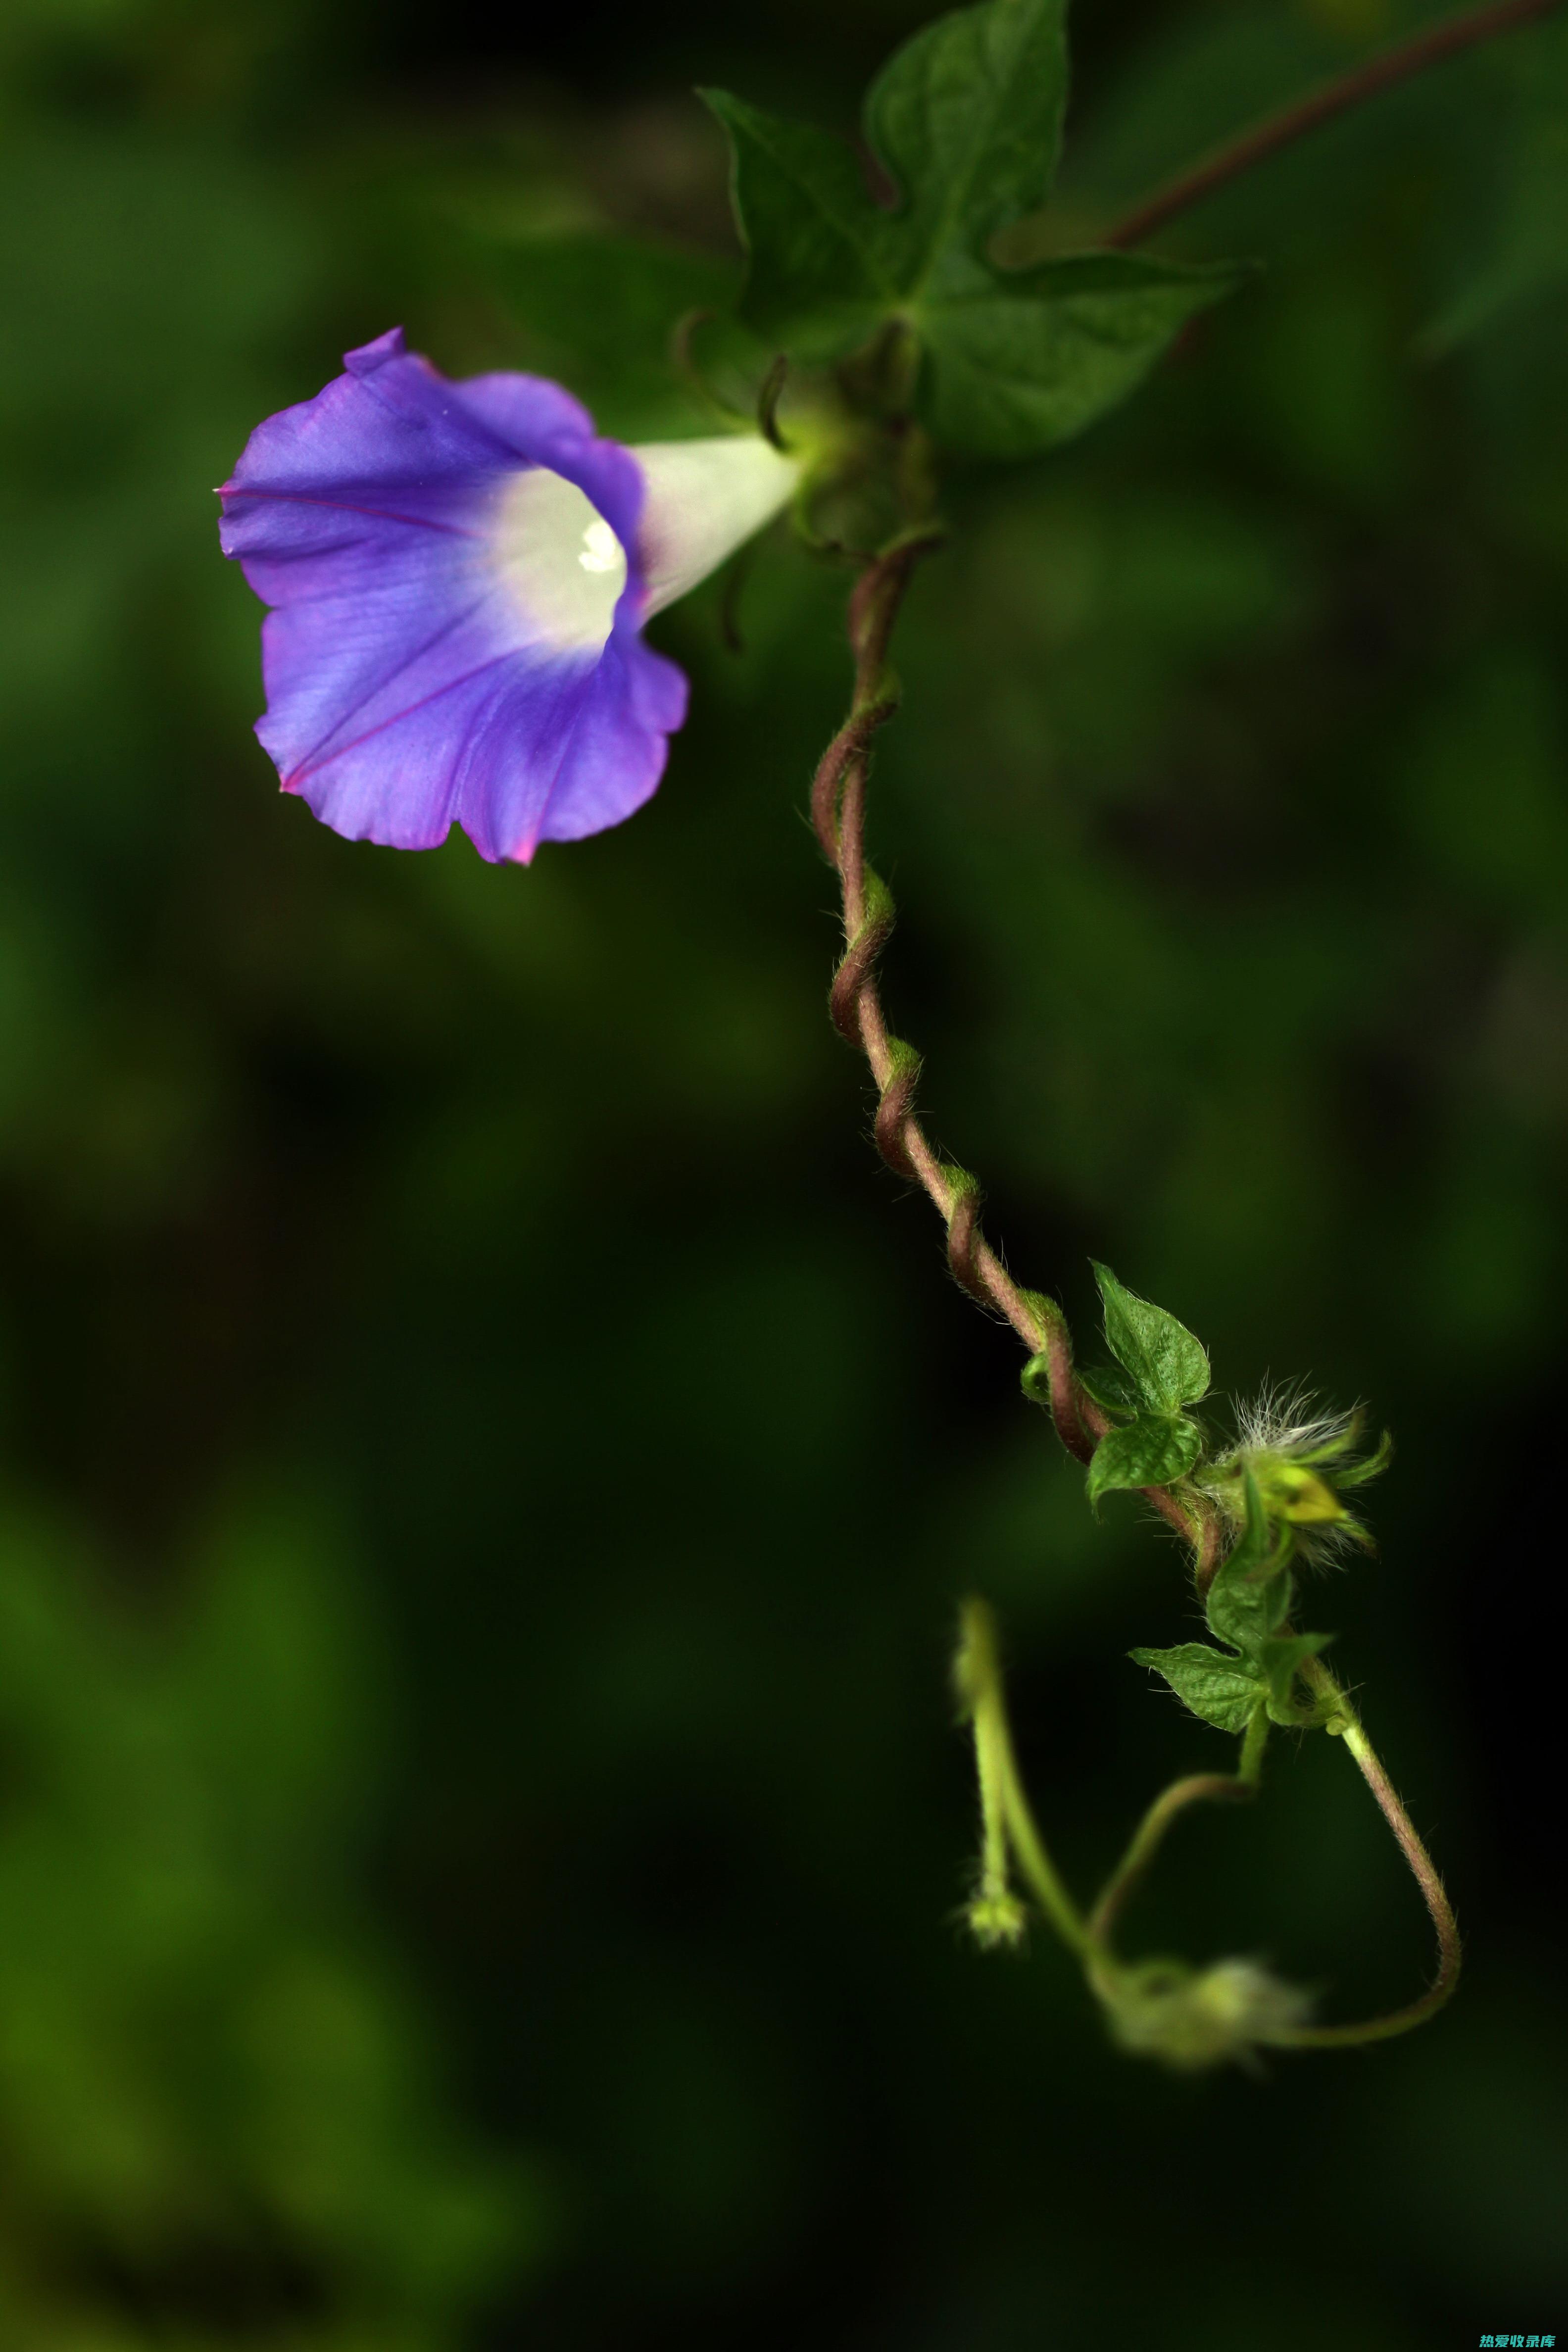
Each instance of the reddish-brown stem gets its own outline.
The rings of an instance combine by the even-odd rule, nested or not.
[[[853,708],[819,762],[811,794],[812,819],[822,850],[840,879],[846,946],[830,991],[830,1013],[841,1034],[863,1052],[879,1091],[874,1139],[888,1165],[921,1184],[946,1225],[950,1268],[968,1294],[1008,1322],[1033,1355],[1045,1357],[1052,1422],[1068,1450],[1086,1463],[1110,1425],[1107,1417],[1076,1380],[1066,1324],[1051,1302],[1018,1286],[982,1232],[979,1186],[965,1171],[944,1161],[931,1143],[913,1105],[920,1059],[889,1027],[878,984],[877,963],[894,926],[893,901],[864,855],[866,797],[874,735],[895,714],[899,696],[887,667],[891,633],[915,566],[939,541],[935,533],[910,536],[866,565],[851,594],[847,626],[856,664]],[[1164,1488],[1148,1488],[1145,1497],[1205,1560],[1215,1547],[1216,1530],[1207,1507],[1188,1507]]]
[[[864,1052],[882,1102],[877,1141],[891,1165],[918,1180],[948,1226],[957,1278],[1005,1318],[1033,1353],[1046,1349],[1047,1326],[981,1234],[973,1208],[973,1191],[935,1152],[912,1106],[914,1080],[910,1062],[896,1054],[880,999],[874,965],[892,927],[891,904],[879,888],[877,905],[868,908],[864,839],[866,793],[872,738],[897,709],[897,697],[885,675],[889,637],[916,562],[938,543],[934,536],[906,541],[865,567],[849,600],[849,635],[856,659],[856,691],[852,712],[823,756],[812,790],[812,814],[819,843],[840,877],[846,944],[830,1000],[837,1027]]]
[[[1225,1528],[1218,1512],[1211,1508],[1205,1515],[1194,1563],[1194,1583],[1199,1599],[1205,1597],[1219,1565]]]
[[[1489,4],[1438,22],[1327,82],[1218,147],[1145,200],[1113,226],[1102,242],[1112,249],[1136,247],[1218,189],[1332,119],[1463,50],[1553,14],[1564,0],[1489,0]]]
[[[1402,2008],[1364,2022],[1337,2026],[1303,2026],[1280,2038],[1295,2048],[1352,2047],[1396,2036],[1419,2025],[1446,2004],[1457,1987],[1462,1965],[1462,1943],[1455,1915],[1436,1866],[1343,1692],[1320,1659],[1304,1661],[1302,1675],[1321,1701],[1336,1711],[1328,1727],[1342,1737],[1376,1801],[1417,1885],[1436,1934],[1438,1966],[1433,1982],[1422,1995]]]

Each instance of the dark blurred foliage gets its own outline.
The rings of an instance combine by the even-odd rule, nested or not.
[[[1268,263],[1125,414],[1047,465],[952,484],[955,544],[915,592],[871,830],[905,909],[887,982],[943,1142],[985,1175],[1012,1263],[1089,1324],[1089,1250],[1200,1330],[1232,1390],[1299,1372],[1394,1424],[1401,1452],[1374,1507],[1381,1550],[1313,1598],[1471,1932],[1470,1979],[1438,2025],[1382,2051],[1178,2083],[1115,2056],[1055,1948],[985,1960],[959,1938],[973,1800],[943,1684],[955,1597],[974,1586],[1003,1610],[1026,1767],[1068,1873],[1086,1886],[1159,1780],[1220,1750],[1121,1655],[1191,1630],[1177,1555],[1123,1503],[1096,1528],[1000,1334],[943,1279],[938,1229],[876,1163],[862,1078],[824,1021],[832,893],[800,816],[812,761],[845,701],[840,576],[770,541],[742,591],[743,653],[724,651],[715,589],[659,624],[696,688],[664,789],[628,827],[514,872],[345,845],[279,796],[258,747],[257,605],[216,555],[210,496],[250,428],[397,318],[447,370],[570,360],[527,289],[548,232],[609,226],[728,254],[720,142],[686,87],[699,75],[847,127],[862,77],[919,16],[903,0],[525,15],[345,0],[13,0],[0,26],[4,677],[0,1002],[6,1478],[0,1618],[0,2336],[22,2348],[879,2347],[991,2352],[1069,2341],[1395,2352],[1567,2321],[1558,1737],[1563,1157],[1568,1111],[1568,181],[1560,26],[1447,68],[1308,144],[1184,223],[1171,249]],[[1184,1824],[1134,1918],[1145,1948],[1268,1952],[1341,2015],[1408,1996],[1429,1961],[1420,1906],[1342,1753],[1281,1740],[1258,1811]],[[1377,0],[1112,0],[1085,11],[1062,244],[1199,147],[1403,24]],[[614,424],[668,395],[630,370]]]

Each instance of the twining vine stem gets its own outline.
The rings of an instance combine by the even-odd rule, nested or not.
[[[916,565],[942,542],[939,530],[911,530],[865,566],[851,594],[848,627],[855,665],[855,693],[850,713],[818,763],[810,804],[818,842],[840,879],[846,949],[831,985],[830,1012],[841,1036],[864,1053],[879,1093],[873,1134],[881,1156],[899,1175],[919,1181],[945,1223],[949,1265],[957,1281],[981,1305],[1005,1318],[1035,1357],[1045,1359],[1051,1416],[1062,1443],[1076,1458],[1086,1463],[1110,1423],[1075,1377],[1067,1322],[1053,1300],[1018,1286],[981,1230],[979,1183],[965,1169],[943,1160],[931,1144],[913,1107],[921,1059],[913,1047],[890,1031],[880,998],[876,966],[894,926],[892,894],[864,855],[866,796],[873,738],[898,709],[899,689],[888,661],[891,633]],[[1218,1543],[1218,1520],[1205,1498],[1179,1499],[1166,1488],[1142,1489],[1153,1507],[1193,1546],[1202,1568],[1211,1567]]]
[[[1016,1284],[980,1231],[978,1187],[966,1171],[939,1158],[912,1108],[921,1063],[913,1049],[889,1033],[879,997],[875,966],[894,925],[891,895],[865,860],[865,799],[872,740],[898,708],[898,689],[887,668],[888,642],[914,568],[941,541],[935,533],[908,537],[865,567],[851,596],[848,631],[857,663],[853,709],[819,762],[812,791],[812,814],[819,843],[840,877],[847,947],[831,988],[830,1011],[841,1035],[864,1051],[879,1091],[874,1134],[882,1156],[898,1173],[919,1180],[947,1225],[949,1264],[957,1280],[978,1302],[1001,1313],[1033,1352],[1047,1349],[1054,1333],[1036,1305]],[[1089,1452],[1077,1386],[1064,1378],[1057,1423],[1065,1442],[1080,1460]]]
[[[874,739],[898,709],[899,689],[888,659],[892,632],[916,567],[942,541],[936,527],[911,528],[863,565],[849,601],[848,630],[856,673],[852,709],[816,768],[810,805],[819,844],[840,881],[845,947],[830,989],[830,1013],[843,1038],[864,1054],[878,1090],[875,1143],[893,1171],[921,1184],[943,1221],[952,1275],[980,1305],[1006,1321],[1031,1352],[1025,1385],[1044,1398],[1063,1446],[1086,1464],[1111,1423],[1076,1375],[1067,1321],[1054,1300],[1016,1283],[982,1230],[978,1180],[935,1150],[914,1107],[921,1057],[889,1026],[877,971],[896,919],[891,893],[865,856],[866,800]],[[1269,1719],[1260,1706],[1247,1729],[1237,1772],[1186,1775],[1157,1797],[1087,1917],[1080,1915],[1045,1851],[1016,1766],[988,1611],[967,1604],[959,1673],[974,1728],[984,1819],[980,1906],[993,1938],[1016,1932],[1006,1870],[1010,1849],[1063,1939],[1084,1958],[1102,1993],[1116,1976],[1110,1938],[1117,1918],[1175,1821],[1194,1803],[1252,1796],[1258,1787]],[[1115,223],[1101,241],[1110,247],[1135,247],[1197,203],[1337,116],[1471,47],[1558,13],[1566,0],[1487,0],[1487,4],[1428,26],[1322,85],[1209,152]],[[1458,1928],[1437,1872],[1344,1692],[1317,1657],[1300,1666],[1326,1729],[1352,1754],[1419,1887],[1437,1937],[1438,1972],[1422,1997],[1378,2018],[1342,2026],[1280,2026],[1269,2038],[1293,2047],[1353,2046],[1397,2035],[1426,2021],[1454,1991],[1462,1961]],[[1191,1545],[1198,1595],[1211,1583],[1224,1550],[1224,1526],[1213,1501],[1185,1482],[1142,1490],[1147,1501]]]
[[[1046,1373],[1052,1422],[1069,1454],[1086,1463],[1111,1424],[1075,1375],[1067,1320],[1052,1298],[1019,1286],[981,1230],[978,1180],[934,1149],[914,1108],[921,1057],[889,1027],[876,970],[896,919],[891,893],[865,856],[866,801],[874,740],[899,707],[899,688],[889,661],[892,632],[915,569],[942,541],[935,527],[911,530],[864,564],[849,599],[848,631],[856,671],[852,709],[818,763],[810,807],[818,842],[840,881],[845,949],[830,988],[830,1013],[842,1037],[864,1054],[879,1091],[873,1137],[892,1171],[920,1183],[944,1222],[951,1272],[971,1297],[1010,1324]],[[1268,1724],[1260,1709],[1247,1732],[1237,1773],[1188,1775],[1156,1798],[1086,1922],[1079,1914],[1040,1842],[1013,1756],[987,1614],[972,1608],[965,1615],[982,1787],[992,1787],[985,1830],[985,1889],[997,1894],[1005,1878],[1004,1832],[1064,1941],[1109,1969],[1111,1925],[1176,1818],[1194,1802],[1250,1796],[1258,1785]],[[1458,1927],[1439,1875],[1342,1690],[1319,1659],[1308,1658],[1300,1670],[1364,1777],[1418,1885],[1437,1937],[1439,1970],[1426,1994],[1401,2009],[1352,2025],[1282,2029],[1275,2038],[1294,2047],[1343,2047],[1389,2038],[1421,2023],[1449,1998],[1458,1981],[1462,1954]],[[1148,1487],[1143,1496],[1191,1544],[1199,1593],[1213,1579],[1224,1539],[1219,1514],[1197,1491]]]
[[[1212,151],[1114,224],[1100,242],[1113,249],[1136,247],[1218,189],[1328,121],[1453,55],[1559,12],[1565,0],[1489,0],[1489,4],[1432,25],[1310,91]]]

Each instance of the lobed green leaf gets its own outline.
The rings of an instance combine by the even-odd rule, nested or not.
[[[817,128],[766,113],[723,91],[709,89],[699,93],[730,134],[732,200],[750,263],[742,312],[751,325],[806,362],[826,362],[858,348],[897,305],[899,294],[889,242],[889,220],[872,204],[859,163],[847,143]]]
[[[915,35],[896,52],[870,88],[864,121],[872,150],[897,183],[902,200],[897,215],[900,291],[908,298],[942,280],[954,262],[976,257],[995,230],[1044,204],[1057,173],[1068,84],[1065,0],[993,0],[991,5],[952,12]]]
[[[700,93],[731,137],[735,211],[750,261],[742,314],[755,331],[809,364],[847,358],[896,320],[918,337],[921,356],[916,403],[923,422],[946,446],[992,457],[1026,457],[1075,435],[1131,392],[1189,319],[1232,289],[1240,273],[1225,266],[1197,270],[1111,252],[1064,258],[1016,273],[996,268],[988,255],[994,234],[1045,204],[1058,165],[1068,77],[1064,0],[990,0],[930,25],[896,53],[871,87],[863,118],[870,151],[895,184],[894,206],[879,205],[851,146],[818,129],[768,114],[721,90]]]
[[[1054,261],[1023,273],[975,272],[969,286],[946,299],[924,302],[913,315],[931,354],[926,418],[939,441],[983,455],[1017,458],[1051,447],[1077,435],[1133,391],[1190,320],[1233,290],[1241,274],[1229,267],[1186,268],[1117,255],[1088,255]]]

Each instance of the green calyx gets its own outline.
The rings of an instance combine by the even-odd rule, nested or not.
[[[1248,1481],[1256,1486],[1265,1511],[1281,1528],[1291,1530],[1297,1549],[1307,1552],[1340,1542],[1372,1549],[1371,1535],[1342,1497],[1381,1474],[1392,1456],[1392,1439],[1386,1431],[1372,1453],[1358,1457],[1359,1415],[1301,1417],[1301,1406],[1278,1406],[1267,1400],[1243,1412],[1240,1444],[1207,1466],[1201,1483],[1234,1528],[1245,1523]]]

